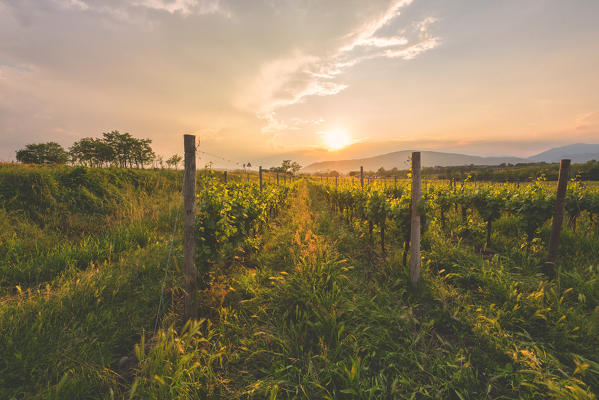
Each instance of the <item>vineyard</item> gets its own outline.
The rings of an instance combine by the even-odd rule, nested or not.
[[[412,200],[411,183],[398,179],[362,184],[355,179],[292,178],[286,175],[236,175],[208,170],[199,171],[195,180],[194,260],[197,274],[197,320],[184,321],[185,296],[183,230],[183,172],[171,170],[148,171],[107,168],[0,165],[0,398],[78,398],[389,399],[393,398],[504,399],[595,399],[599,389],[599,188],[572,180],[565,196],[565,217],[555,269],[545,263],[556,200],[555,182],[539,181],[526,185],[431,181],[424,184],[417,207],[421,223],[421,277],[417,286],[410,283]]]

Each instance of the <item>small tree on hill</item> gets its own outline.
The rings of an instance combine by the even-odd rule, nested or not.
[[[17,161],[24,163],[43,164],[65,164],[69,159],[69,155],[62,146],[55,142],[49,142],[45,143],[33,144],[26,145],[25,149],[17,150],[16,155]]]
[[[178,169],[178,166],[181,161],[182,161],[182,157],[180,155],[176,154],[174,154],[174,155],[167,159],[166,162],[167,166],[170,168]]]

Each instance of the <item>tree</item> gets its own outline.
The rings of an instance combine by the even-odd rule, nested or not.
[[[113,165],[123,168],[132,167],[134,157],[133,156],[133,148],[136,140],[128,133],[121,134],[120,132],[115,130],[107,133],[103,133],[103,141],[112,149],[113,155]]]
[[[289,174],[294,174],[301,169],[301,165],[296,162],[292,162],[291,160],[283,160],[281,166],[277,167],[271,167],[269,171],[278,172]]]
[[[49,142],[45,143],[33,144],[26,145],[25,149],[17,150],[16,155],[17,161],[24,163],[43,164],[65,164],[69,159],[69,155],[62,146],[55,142]]]
[[[94,138],[83,138],[72,145],[69,150],[72,161],[79,164],[92,167],[101,167],[105,165],[108,165],[114,161],[114,153],[112,147],[106,143],[102,139]]]
[[[138,139],[127,133],[122,134],[118,131],[113,131],[108,133],[104,133],[102,138],[84,138],[74,143],[69,150],[73,162],[92,167],[100,167],[109,165],[124,168],[141,168],[158,160],[150,145],[151,139]]]
[[[292,162],[290,165],[290,169],[291,173],[295,175],[302,167],[299,163],[295,162]]]
[[[167,162],[166,163],[169,168],[169,169],[173,167],[177,170],[178,168],[178,164],[182,161],[182,157],[180,155],[176,154],[175,154],[165,161]]]

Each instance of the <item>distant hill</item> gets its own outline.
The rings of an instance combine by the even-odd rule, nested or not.
[[[536,155],[529,158],[529,160],[537,162],[558,162],[562,159],[570,159],[574,163],[583,163],[590,160],[599,160],[599,144],[590,144],[578,143],[570,145],[551,149]]]
[[[394,152],[373,157],[347,160],[316,162],[303,168],[302,172],[309,173],[335,171],[342,173],[359,170],[362,165],[366,171],[375,171],[382,167],[387,170],[394,168],[403,169],[409,168],[409,158],[414,151],[410,150]],[[504,163],[513,163],[511,164],[531,162],[530,160],[514,157],[483,157],[460,154],[429,151],[421,151],[422,167],[444,166],[477,165],[498,165]]]

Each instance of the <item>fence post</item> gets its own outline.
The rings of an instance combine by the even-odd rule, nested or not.
[[[555,277],[555,262],[557,257],[560,238],[561,228],[563,222],[565,205],[565,200],[569,175],[570,164],[571,160],[567,159],[561,160],[559,174],[557,190],[555,207],[550,234],[547,262],[546,263],[546,273],[551,277]]]
[[[263,177],[262,166],[259,166],[259,185],[260,191],[262,191],[263,185]]]
[[[361,166],[360,169],[360,177],[361,187],[363,190],[364,186],[364,177],[363,166]]]
[[[276,172],[276,184],[279,185],[279,174],[280,173]]]
[[[411,216],[411,233],[410,256],[410,280],[413,286],[417,286],[420,276],[420,225],[421,221],[418,209],[418,204],[421,198],[421,152],[412,152],[412,183]]]
[[[196,319],[197,305],[196,299],[197,281],[197,273],[194,262],[195,250],[195,215],[196,209],[195,205],[196,191],[196,156],[195,135],[184,135],[184,152],[185,156],[184,187],[184,288],[185,292],[184,303],[184,315],[186,320],[192,319]]]
[[[338,176],[336,176],[335,179],[335,186],[337,189],[338,185]]]
[[[224,174],[224,181],[225,185],[227,184],[228,180],[227,172],[225,169]]]

